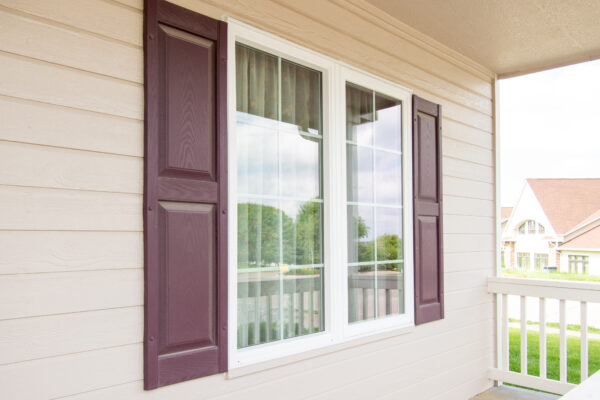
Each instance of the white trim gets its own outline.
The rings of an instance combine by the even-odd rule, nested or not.
[[[314,353],[327,353],[331,349],[351,346],[357,337],[365,337],[366,343],[381,334],[394,335],[404,331],[414,325],[412,230],[412,165],[411,148],[411,91],[398,85],[341,63],[288,41],[228,18],[228,159],[229,181],[228,188],[229,228],[229,301],[228,312],[229,366],[230,376],[243,374],[232,371],[261,369],[260,365],[280,365],[288,359],[307,358]],[[325,284],[324,304],[325,330],[318,333],[237,349],[237,197],[236,122],[235,43],[239,42],[322,72],[323,118],[323,185],[324,225],[323,229],[324,263],[323,273]],[[345,79],[403,101],[403,199],[405,302],[405,314],[362,323],[359,328],[347,326],[346,204],[345,165],[346,136],[343,128],[345,121]]]

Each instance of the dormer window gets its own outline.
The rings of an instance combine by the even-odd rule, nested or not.
[[[518,227],[518,233],[521,234],[541,234],[545,233],[545,229],[543,225],[540,224],[533,220],[528,220],[524,222]]]

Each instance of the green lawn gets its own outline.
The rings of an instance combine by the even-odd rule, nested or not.
[[[524,271],[512,270],[506,270],[506,269],[502,271],[502,276],[509,277],[529,278],[538,279],[555,279],[562,280],[579,281],[596,282],[600,282],[600,276],[595,275],[591,275],[568,273],[562,273],[554,272],[550,273],[544,272]]]
[[[569,383],[580,384],[580,339],[577,337],[567,337],[567,379]],[[547,378],[558,380],[560,379],[559,360],[559,334],[547,334]],[[528,347],[528,375],[539,376],[539,332],[533,331],[528,331],[527,339]],[[517,328],[509,328],[509,335],[510,359],[510,370],[516,372],[521,372],[520,357],[520,330]],[[600,340],[594,340],[588,339],[588,369],[590,377],[596,371],[600,369]]]

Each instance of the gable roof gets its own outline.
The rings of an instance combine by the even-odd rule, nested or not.
[[[563,234],[587,220],[600,210],[600,178],[584,179],[526,179],[544,211],[554,230],[558,234]]]
[[[600,226],[598,226],[562,244],[559,249],[569,248],[570,249],[596,249],[600,250]]]
[[[501,207],[501,221],[503,221],[509,218],[512,212],[513,208],[514,207]]]

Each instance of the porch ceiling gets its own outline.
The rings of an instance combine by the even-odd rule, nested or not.
[[[371,4],[399,20],[494,71],[501,77],[505,77],[600,58],[600,1],[596,0],[421,0],[366,0]]]

